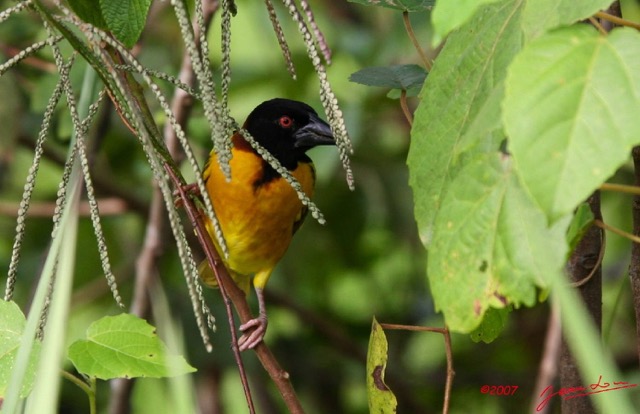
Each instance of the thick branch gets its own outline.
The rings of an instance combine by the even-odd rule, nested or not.
[[[604,230],[596,226],[591,226],[570,257],[567,268],[571,280],[578,286],[578,290],[596,326],[601,330],[602,314],[602,277],[600,255],[601,251],[604,247],[602,243]],[[565,339],[563,341],[560,356],[559,368],[560,374],[560,388],[581,387],[582,381],[578,366]],[[562,399],[562,412],[587,414],[596,412],[589,398]],[[597,191],[587,201],[596,220],[602,220],[600,208],[600,195]],[[586,278],[590,279],[585,283],[579,283]]]
[[[629,269],[629,274],[636,320],[636,344],[639,363],[640,361],[640,244],[634,242],[631,247],[631,259]],[[633,201],[632,208],[633,230],[633,235],[640,236],[640,195],[635,195]],[[635,170],[635,180],[637,185],[640,185],[640,147],[635,147],[632,152]]]

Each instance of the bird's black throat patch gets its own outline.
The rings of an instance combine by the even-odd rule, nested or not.
[[[261,188],[263,186],[282,177],[280,174],[264,160],[262,162],[262,171],[258,178],[253,182],[253,186],[254,192]],[[298,168],[299,163],[312,163],[312,160],[305,154],[301,154],[298,161],[296,161],[295,165],[282,165],[291,172]]]

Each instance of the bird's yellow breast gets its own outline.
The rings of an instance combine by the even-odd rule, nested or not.
[[[295,191],[283,178],[279,177],[258,185],[264,171],[264,164],[262,158],[250,149],[236,146],[232,149],[231,170],[231,180],[227,181],[220,169],[216,155],[212,152],[208,167],[205,172],[206,186],[227,245],[229,254],[226,263],[229,269],[243,275],[248,275],[260,273],[268,275],[285,253],[292,239],[295,223],[302,218],[304,208]],[[300,162],[292,174],[300,183],[306,195],[312,197],[314,185],[313,164]]]

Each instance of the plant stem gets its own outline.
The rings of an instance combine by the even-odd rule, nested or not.
[[[380,323],[380,325],[383,329],[400,330],[427,332],[433,332],[442,334],[444,336],[445,346],[445,351],[447,363],[447,372],[443,408],[443,414],[448,414],[449,410],[450,398],[453,379],[455,372],[453,369],[453,362],[451,340],[449,331],[446,327],[442,328],[427,327],[421,326],[408,325],[390,324]]]
[[[409,13],[405,10],[403,13],[403,19],[404,23],[407,33],[418,53],[426,69],[430,71],[432,66],[429,60],[424,52],[421,47],[416,37],[411,24],[409,17]]]
[[[401,91],[400,102],[401,107],[404,114],[410,126],[414,125],[413,124],[413,117],[409,109],[407,102],[406,90],[402,89]]]
[[[640,186],[636,185],[629,185],[609,183],[603,183],[600,188],[600,190],[605,191],[615,191],[620,192],[637,195],[640,195]]]
[[[95,377],[91,377],[89,380],[91,389],[92,392],[89,394],[90,410],[90,414],[96,414],[97,412],[96,398],[97,388],[97,381]]]
[[[600,23],[593,17],[589,17],[589,20],[590,22],[600,33],[601,34],[606,36],[608,33]]]
[[[605,223],[600,220],[594,220],[594,224],[599,227],[603,229],[607,230],[624,237],[627,238],[635,243],[640,243],[640,237],[635,235],[631,233],[626,232],[613,226],[609,225]]]
[[[232,343],[232,349],[238,370],[250,413],[255,414],[254,405],[239,348],[233,313],[231,306],[232,302],[236,307],[238,302],[244,300],[243,312],[236,308],[244,324],[252,317],[244,293],[240,290],[232,279],[223,263],[208,234],[201,215],[197,211],[183,184],[170,167],[165,165],[166,172],[174,183],[185,210],[196,232],[197,237],[204,251],[209,264],[214,273],[218,287],[224,303],[228,319]],[[256,348],[256,353],[260,347],[266,347],[262,341]]]
[[[595,17],[608,21],[617,25],[630,27],[635,29],[640,30],[640,24],[638,23],[621,18],[604,12],[595,12]]]
[[[86,393],[89,399],[90,409],[90,414],[96,414],[96,378],[92,377],[89,378],[89,383],[86,382],[65,370],[61,370],[61,374],[63,377],[77,386],[84,392]]]

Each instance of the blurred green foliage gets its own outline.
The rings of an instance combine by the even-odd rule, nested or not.
[[[328,221],[324,227],[310,219],[299,231],[286,256],[270,281],[268,305],[270,322],[266,340],[291,379],[308,413],[367,413],[365,355],[373,315],[381,322],[443,326],[442,318],[435,313],[424,275],[426,256],[416,230],[406,164],[410,130],[397,101],[386,98],[387,90],[350,83],[349,76],[363,67],[420,62],[404,30],[400,12],[334,0],[311,3],[333,51],[333,63],[327,71],[344,113],[355,148],[353,164],[357,190],[348,191],[335,150],[326,147],[311,152],[319,175],[315,200]],[[513,413],[529,405],[542,349],[548,313],[546,303],[533,308],[514,311],[500,337],[490,344],[474,343],[468,335],[452,335],[455,375],[450,413]],[[302,100],[319,109],[318,83],[295,26],[288,20],[286,11],[276,6],[293,53],[299,80],[290,79],[262,3],[238,0],[238,14],[232,21],[232,74],[230,109],[240,123],[256,104],[276,96]],[[137,257],[145,233],[146,211],[152,189],[150,171],[140,146],[112,109],[99,114],[108,127],[99,142],[92,140],[97,191],[100,198],[126,195],[131,202],[126,212],[102,217],[112,262],[125,303],[130,303]],[[4,275],[9,263],[16,219],[10,214],[17,209],[44,105],[56,82],[47,49],[0,78],[0,120],[4,120],[0,137],[0,266]],[[229,345],[230,341],[224,310],[217,290],[205,291],[219,321],[212,354],[207,353],[201,344],[173,241],[167,232],[160,278],[169,298],[172,315],[183,327],[188,362],[199,370],[194,375],[200,400],[236,414],[247,410]],[[446,368],[442,335],[388,331],[389,353],[386,381],[398,398],[398,413],[437,413],[442,405]],[[608,241],[604,273],[605,332],[611,326],[607,340],[624,372],[636,366],[630,292],[623,288],[629,248],[626,242],[613,234]],[[93,230],[87,218],[80,221],[80,246],[67,344],[81,337],[90,323],[105,315],[118,313],[101,271]],[[179,30],[167,2],[154,2],[141,41],[140,60],[148,67],[176,75],[182,58]],[[70,125],[65,109],[60,106],[37,181],[34,204],[52,209],[70,134]],[[28,220],[15,300],[22,306],[28,303],[50,241],[51,219],[34,216]],[[4,57],[44,37],[40,23],[23,12],[0,24],[0,45]],[[252,352],[244,356],[260,413],[283,413],[280,399]],[[133,404],[135,414],[156,413],[166,408],[165,381],[144,379],[135,384]],[[202,161],[210,149],[209,132],[197,106],[186,130]],[[629,201],[604,194],[604,214],[612,225],[629,228]],[[86,413],[86,397],[71,384],[64,383],[59,412]],[[427,46],[431,33],[428,11],[410,14],[417,37]],[[520,385],[513,397],[499,397],[480,394],[481,385]],[[219,69],[220,32],[218,15],[209,34],[213,68]],[[109,384],[102,382],[98,389],[98,402],[103,413],[108,403]],[[83,65],[77,65],[71,75],[78,88]],[[630,166],[618,172],[621,182],[631,174]],[[173,86],[163,83],[163,91],[170,97]],[[625,381],[640,382],[637,372]],[[164,118],[156,106],[159,123]]]

